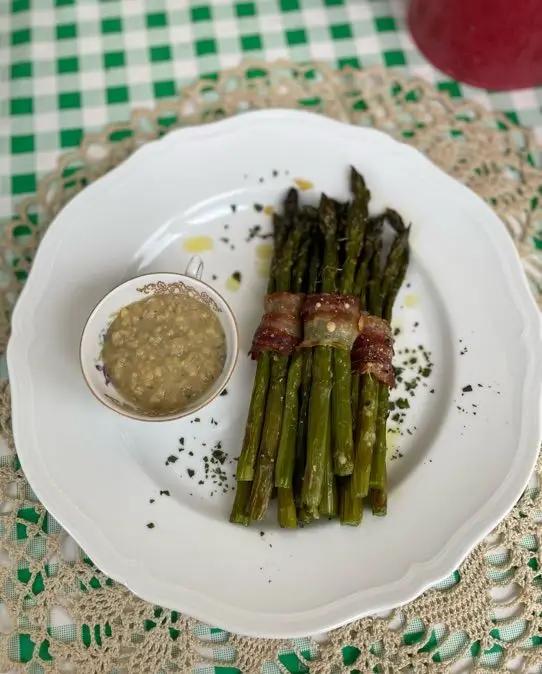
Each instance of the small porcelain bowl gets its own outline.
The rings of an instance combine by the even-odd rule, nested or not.
[[[140,276],[127,281],[113,289],[99,302],[90,315],[83,330],[80,346],[80,359],[83,375],[91,391],[97,399],[110,409],[131,418],[143,421],[164,421],[177,419],[191,414],[208,404],[224,389],[234,369],[238,353],[238,330],[234,316],[229,306],[218,292],[201,280],[203,265],[200,257],[191,259],[184,274],[168,273],[154,273]],[[199,398],[193,401],[191,405],[178,412],[160,415],[137,408],[133,403],[127,400],[117,391],[104,370],[101,354],[104,339],[108,329],[120,309],[147,296],[164,293],[186,294],[204,302],[216,315],[220,322],[226,338],[226,359],[221,374],[208,390]]]

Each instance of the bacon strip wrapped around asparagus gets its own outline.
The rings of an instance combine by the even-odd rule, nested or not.
[[[359,321],[361,330],[353,345],[351,356],[353,370],[362,374],[371,374],[379,381],[392,389],[395,385],[395,375],[392,361],[394,352],[393,347],[393,339],[390,324],[383,318],[364,313]]]
[[[302,333],[301,310],[305,297],[304,293],[280,292],[274,292],[265,297],[265,312],[254,336],[250,353],[253,359],[257,359],[263,351],[272,351],[287,356],[291,355],[302,339]]]
[[[301,348],[310,348],[316,346],[325,346],[343,349],[349,351],[354,343],[358,334],[358,324],[360,316],[359,300],[356,296],[337,293],[314,293],[306,296],[302,310],[302,316],[304,324],[304,338],[300,345]]]

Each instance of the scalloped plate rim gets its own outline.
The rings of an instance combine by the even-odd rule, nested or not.
[[[179,585],[176,591],[180,606],[171,606],[171,589],[155,577],[150,584],[144,568],[139,562],[125,558],[91,522],[81,526],[81,517],[86,518],[60,487],[42,478],[48,471],[39,451],[31,451],[26,444],[29,440],[22,414],[25,384],[31,377],[18,344],[24,335],[23,322],[39,274],[50,274],[46,261],[59,239],[60,230],[53,220],[38,250],[31,273],[15,309],[12,321],[13,329],[8,348],[8,367],[12,376],[13,428],[21,463],[31,485],[44,505],[82,546],[104,573],[124,584],[145,600],[178,609],[206,622],[224,625],[227,630],[255,636],[293,637],[320,632],[374,612],[391,608],[409,601],[453,571],[469,552],[498,522],[512,507],[526,485],[535,463],[541,431],[541,420],[532,413],[533,408],[524,406],[518,452],[512,466],[513,476],[494,493],[500,498],[488,501],[484,507],[453,534],[447,546],[430,559],[411,563],[406,575],[383,587],[365,590],[343,599],[321,605],[309,611],[286,614],[248,611],[227,605]],[[289,118],[308,123],[340,128],[355,134],[359,128],[307,112],[277,109],[250,112],[209,124],[175,130],[160,139],[147,143],[120,165],[84,189],[86,196],[135,169],[144,153],[160,151],[161,146],[177,139],[233,131],[250,123],[251,118]],[[474,198],[484,205],[492,227],[486,229],[507,271],[506,276],[513,286],[525,324],[522,338],[530,340],[530,380],[524,381],[523,394],[531,381],[536,386],[537,376],[541,371],[540,359],[535,358],[534,347],[540,343],[541,321],[520,265],[519,256],[502,222],[478,196],[462,186]],[[364,129],[378,135],[404,152],[412,152],[430,161],[412,147],[398,142],[380,131]],[[538,400],[542,401],[542,391],[538,377]],[[435,171],[443,172],[433,165]]]

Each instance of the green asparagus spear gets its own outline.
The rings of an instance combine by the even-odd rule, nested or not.
[[[351,385],[352,381],[351,372],[350,352],[342,349],[333,349],[333,364],[334,382],[332,392],[332,423],[333,427],[332,442],[332,452],[334,473],[341,476],[351,474],[353,469],[353,432],[351,398]]]
[[[277,456],[275,475],[275,486],[282,488],[292,488],[295,459],[295,449],[298,414],[298,390],[301,382],[303,361],[303,354],[298,351],[292,356],[288,372],[283,414]]]
[[[302,487],[306,465],[306,452],[308,421],[308,416],[310,393],[312,381],[312,374],[313,356],[312,349],[303,349],[302,357],[303,355],[302,377],[299,396],[300,400],[297,429],[296,434],[296,459],[294,473],[294,488],[296,504],[301,508],[302,502]]]
[[[397,270],[391,282],[386,288],[386,295],[383,307],[383,316],[387,321],[391,322],[393,307],[396,297],[405,277],[409,262],[409,245],[408,240],[410,232],[410,228],[405,230],[404,235],[400,235],[396,238],[401,239],[402,254],[397,262]]]
[[[298,516],[298,521],[301,526],[305,526],[311,523],[314,519],[310,511],[304,506],[299,509]]]
[[[249,508],[250,520],[257,520],[262,519],[267,509],[274,483],[274,473],[275,457],[279,440],[282,416],[282,411],[288,364],[288,357],[272,354],[270,383],[265,410],[261,442],[253,480]]]
[[[318,212],[319,218],[319,226],[324,238],[324,249],[323,262],[321,270],[321,283],[323,292],[332,292],[336,291],[337,261],[336,226],[337,226],[336,215],[331,202],[325,195],[322,195]]]
[[[333,426],[332,443],[334,467],[334,473],[342,476],[351,474],[353,469],[353,430],[351,400],[351,385],[352,384],[350,354],[347,350],[335,349],[333,355],[334,383],[332,394],[332,418]],[[339,291],[344,294],[351,294],[354,289],[356,268],[363,242],[368,215],[368,205],[370,194],[361,175],[352,167],[351,172],[351,188],[354,198],[348,209],[345,230],[346,243],[345,248],[345,258],[339,284]]]
[[[270,353],[262,353],[258,360],[244,438],[243,444],[238,463],[236,477],[238,482],[236,495],[231,515],[231,521],[248,525],[248,511],[251,486],[241,485],[244,481],[250,482],[254,475],[254,468],[259,446],[263,424],[263,411],[265,407],[270,375]],[[284,206],[285,213],[284,217],[275,214],[273,219],[274,241],[275,252],[271,267],[268,285],[268,293],[274,292],[275,287],[275,270],[277,261],[281,255],[284,242],[293,225],[298,208],[298,192],[292,188],[287,194]]]
[[[298,425],[298,392],[301,381],[303,366],[303,352],[296,352],[290,359],[282,420],[275,472],[275,485],[278,489],[279,502],[278,513],[279,526],[290,528],[297,525],[293,488],[293,477],[295,462],[297,423]],[[310,239],[308,235],[301,244],[296,264],[293,271],[292,290],[300,293],[305,287],[309,257]],[[309,230],[311,219],[310,214],[306,213]]]
[[[380,516],[385,516],[387,513],[387,489],[376,489],[372,488],[370,491],[370,499],[372,510],[373,515]]]
[[[386,451],[386,430],[387,418],[389,410],[389,388],[379,381],[377,394],[378,406],[375,430],[375,445],[373,453],[370,477],[370,488],[380,490],[385,490],[387,486]]]
[[[303,214],[299,214],[294,219],[293,225],[276,260],[275,271],[275,290],[278,292],[289,291],[292,281],[292,273],[301,243],[307,233],[307,219]]]
[[[379,217],[389,223],[398,235],[407,228],[402,218],[399,213],[392,209],[389,208]]]
[[[344,263],[346,252],[346,244],[347,240],[346,231],[347,216],[350,204],[347,202],[342,202],[332,199],[335,210],[337,223],[336,235],[337,249],[337,255],[338,269],[341,269]]]
[[[367,305],[366,294],[366,287],[369,274],[369,265],[374,254],[381,231],[383,221],[379,218],[371,218],[368,224],[360,262],[356,273],[353,294],[359,297],[361,310],[365,309]],[[358,436],[358,420],[359,400],[362,388],[361,381],[361,375],[355,371],[352,375],[352,403],[353,425],[354,437]]]
[[[330,519],[337,516],[338,512],[338,497],[333,466],[333,460],[331,446],[331,424],[328,424],[326,443],[326,448],[325,471],[323,482],[322,493],[319,508],[319,514]]]
[[[305,466],[309,401],[312,377],[312,349],[302,349],[302,355],[303,359],[301,384],[300,389],[300,400],[296,438],[296,455],[294,475],[294,494],[297,505],[300,507],[302,503],[301,494]],[[314,243],[311,254],[307,284],[307,293],[316,293],[320,264],[320,243],[317,231],[313,235]]]
[[[378,407],[378,381],[370,374],[364,374],[361,378],[361,393],[358,422],[358,429],[355,456],[354,470],[352,475],[353,485],[353,493],[359,497],[365,497],[368,493],[373,450],[375,442],[376,426],[376,419]],[[366,296],[369,310],[375,315],[380,315],[382,305],[380,267],[380,259],[382,243],[380,237],[376,244],[376,248],[369,265],[370,270]]]
[[[273,235],[275,254],[273,263],[278,262],[280,250],[281,251],[299,210],[299,195],[296,189],[291,188],[288,192],[284,201],[284,215],[273,214]],[[273,292],[274,288],[274,273],[270,273],[268,292]]]
[[[382,220],[379,218],[371,218],[368,224],[360,262],[356,272],[353,290],[353,294],[359,297],[361,308],[365,309],[367,305],[368,294],[366,292],[369,275],[369,267],[374,256],[382,230]]]
[[[303,367],[303,355],[299,350],[291,357],[289,365],[282,420],[275,473],[275,487],[292,488],[292,484],[295,461],[296,436],[299,410],[298,392],[301,382]],[[293,271],[292,292],[299,292],[303,289],[309,255],[310,239],[308,235],[301,245],[297,262]]]
[[[387,494],[386,441],[386,427],[389,410],[389,388],[380,382],[378,397],[378,410],[376,426],[376,438],[370,477],[371,497],[371,503],[374,515],[386,515]],[[387,321],[391,321],[393,304],[399,289],[404,279],[409,260],[409,253],[408,244],[409,230],[401,227],[402,219],[396,214],[395,222],[400,223],[399,228],[394,227],[399,233],[393,244],[388,257],[383,285],[384,293],[383,316]]]
[[[353,437],[355,437],[357,419],[357,415],[359,404],[360,377],[359,373],[352,372],[351,377],[351,405],[353,424]]]
[[[263,422],[262,411],[265,407],[265,403],[269,383],[270,367],[270,353],[264,352],[258,358],[246,426],[243,444],[237,467],[237,481],[252,481],[254,474],[254,468],[259,446]],[[275,246],[275,253],[271,266],[267,292],[273,292],[275,285],[275,271],[276,263],[286,235],[289,229],[288,219],[274,213],[273,223]],[[291,210],[294,200],[297,206],[297,192],[289,190],[285,203]],[[242,492],[246,494],[246,488]]]
[[[310,254],[310,237],[307,235],[305,239],[301,242],[298,253],[296,262],[293,269],[290,290],[295,293],[299,293],[303,291],[305,287],[305,283],[309,266]],[[307,232],[311,229],[310,221],[306,221]]]
[[[293,496],[293,492],[291,488],[282,488],[278,487],[278,521],[281,528],[297,528],[297,517],[295,504]]]
[[[383,299],[382,293],[383,289],[383,284],[381,264],[382,251],[383,243],[380,237],[376,243],[375,250],[369,266],[369,271],[370,277],[367,286],[366,302],[368,309],[372,315],[379,316],[382,314]]]
[[[378,248],[383,224],[383,218],[377,217],[369,219],[365,228],[365,236],[359,263],[355,276],[353,288],[353,293],[359,297],[361,310],[366,309],[369,298],[367,287],[370,266]],[[352,477],[340,481],[342,523],[357,524],[361,521],[362,505],[362,497],[354,497]],[[361,414],[360,409],[360,401],[364,388],[361,375],[355,371],[351,376],[351,405],[353,421],[353,430],[356,446],[359,442]]]
[[[366,374],[361,376],[362,393],[360,401],[359,418],[359,432],[357,441],[354,471],[352,475],[354,494],[359,497],[365,497],[368,492],[373,450],[375,441],[376,429],[376,419],[378,407],[378,382],[372,375]]]
[[[243,444],[237,467],[237,481],[252,481],[254,474],[254,469],[260,441],[263,423],[262,411],[265,407],[270,375],[271,361],[269,353],[264,352],[258,359]],[[298,194],[296,190],[290,189],[285,200],[285,217],[274,214],[274,222],[275,254],[272,262],[267,292],[271,293],[275,288],[275,276],[285,239],[291,229],[298,206]]]
[[[409,230],[405,229],[404,231],[397,235],[391,246],[386,262],[385,268],[382,276],[381,291],[382,300],[381,309],[382,316],[390,322],[394,302],[399,288],[403,281],[408,263],[408,246]]]
[[[363,514],[363,499],[354,495],[353,490],[353,481],[351,476],[341,479],[340,490],[340,520],[341,524],[353,526],[358,526],[361,522]]]
[[[265,407],[269,381],[271,359],[269,353],[263,352],[258,359],[256,373],[254,381],[248,416],[246,425],[243,446],[237,465],[237,481],[252,481],[254,474],[254,470],[260,439],[263,421],[262,416],[262,411]]]
[[[366,186],[362,176],[352,167],[351,172],[351,190],[353,194],[353,200],[347,212],[346,229],[345,259],[339,283],[339,289],[341,293],[350,294],[354,292],[355,275],[368,221],[368,206],[370,198],[370,193]]]
[[[249,513],[252,520],[262,519],[267,509],[274,483],[274,469],[280,434],[287,377],[289,357],[273,353],[271,357],[271,369],[269,389],[264,414],[264,419],[259,451],[251,492],[249,508]],[[289,291],[292,273],[292,267],[301,242],[307,233],[306,219],[298,217],[284,244],[276,266],[275,277],[275,283],[276,291]]]
[[[329,420],[330,399],[332,384],[332,348],[324,346],[317,346],[313,348],[312,382],[309,404],[307,441],[307,458],[302,490],[302,501],[313,514],[317,518],[325,470],[326,450],[326,442]],[[319,209],[319,221],[324,240],[324,251],[322,269],[322,292],[333,292],[336,287],[337,259],[336,230],[336,215],[333,203],[323,194]]]
[[[251,481],[237,481],[236,492],[234,502],[230,516],[230,522],[243,525],[248,526],[250,521],[247,511],[251,488]]]

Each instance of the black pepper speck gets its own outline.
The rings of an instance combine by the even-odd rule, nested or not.
[[[250,227],[248,231],[247,237],[245,239],[246,242],[251,242],[254,238],[258,238],[264,240],[272,237],[272,232],[268,232],[262,233],[262,229],[261,225],[257,224]]]

